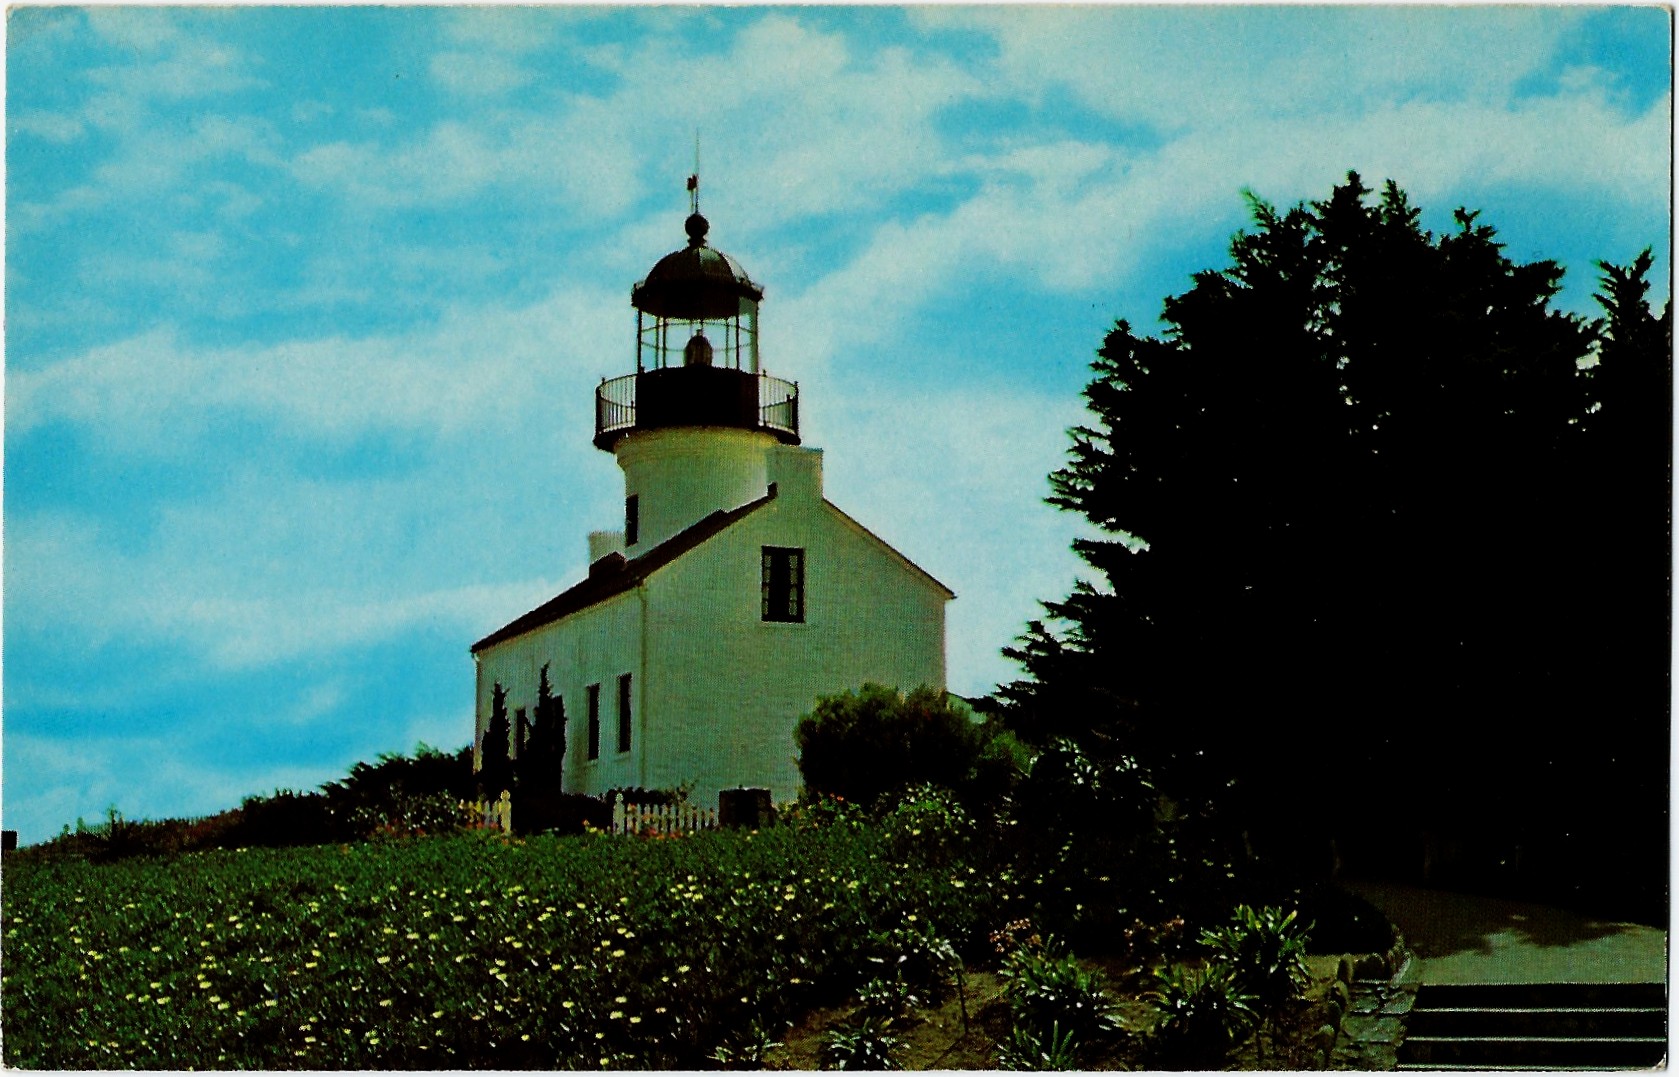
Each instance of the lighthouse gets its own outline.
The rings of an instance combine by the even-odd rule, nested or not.
[[[498,697],[506,703],[515,755],[544,681],[567,715],[563,756],[543,758],[550,775],[521,768],[521,783],[552,782],[567,792],[599,795],[623,789],[684,789],[699,807],[714,807],[724,788],[767,788],[778,803],[799,794],[793,726],[821,698],[872,682],[904,689],[945,683],[944,616],[952,591],[823,496],[822,452],[801,444],[799,386],[763,370],[758,329],[764,291],[735,259],[713,247],[695,194],[683,226],[686,244],[659,259],[629,295],[635,318],[635,369],[603,377],[595,390],[594,445],[616,458],[624,489],[622,526],[588,533],[589,569],[585,579],[478,640],[471,648],[476,670],[476,761]]]

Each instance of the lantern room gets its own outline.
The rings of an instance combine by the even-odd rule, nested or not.
[[[757,373],[759,365],[757,333],[758,304],[764,292],[733,258],[705,244],[710,223],[696,211],[685,220],[688,245],[663,257],[632,291],[632,304],[637,312],[637,370],[663,369],[675,366],[717,366]]]
[[[797,385],[760,372],[757,311],[764,292],[734,259],[706,244],[710,223],[698,211],[697,198],[684,224],[688,244],[660,259],[630,295],[637,319],[635,373],[603,380],[596,391],[596,447],[612,452],[620,439],[636,431],[680,427],[718,427],[762,431],[789,445],[799,443]]]

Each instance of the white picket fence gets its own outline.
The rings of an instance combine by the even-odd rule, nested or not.
[[[464,812],[469,812],[476,823],[486,829],[497,829],[506,834],[513,834],[511,793],[505,789],[496,800],[463,801],[461,805]]]
[[[638,805],[625,803],[619,795],[614,794],[612,802],[612,833],[657,837],[668,837],[688,834],[718,827],[718,811],[714,809],[701,809],[688,804]]]
[[[716,828],[719,824],[717,808],[703,809],[686,804],[646,805],[629,804],[618,794],[613,794],[610,833],[651,837],[671,837]],[[512,834],[512,804],[510,792],[504,790],[497,800],[462,801],[462,809],[481,827]]]

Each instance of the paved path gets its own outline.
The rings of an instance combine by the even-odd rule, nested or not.
[[[1374,904],[1401,929],[1411,949],[1422,959],[1421,981],[1442,984],[1582,982],[1586,983],[1667,982],[1667,931],[1642,925],[1598,921],[1548,906],[1430,890],[1385,883],[1345,883],[1345,887]]]

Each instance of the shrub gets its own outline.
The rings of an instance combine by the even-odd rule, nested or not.
[[[279,790],[271,797],[247,797],[242,802],[240,818],[225,837],[231,846],[276,847],[323,844],[337,840],[340,830],[334,824],[327,796],[321,793]]]
[[[922,1002],[912,986],[898,973],[889,978],[875,976],[857,992],[863,1015],[885,1018],[893,1018],[903,1016]]]
[[[784,1045],[774,1040],[761,1022],[755,1018],[744,1033],[738,1033],[713,1051],[711,1058],[720,1068],[728,1070],[758,1070],[767,1068],[769,1052]]]
[[[1099,973],[1086,970],[1052,937],[1039,944],[1022,945],[1007,956],[998,972],[1005,981],[1005,991],[1016,1025],[1043,1037],[1058,1029],[1081,1042],[1089,1042],[1117,1030]]]
[[[1255,1025],[1254,998],[1242,989],[1232,968],[1215,962],[1198,970],[1179,967],[1155,973],[1155,986],[1148,997],[1162,1015],[1149,1038],[1148,1053],[1151,1066],[1167,1069],[1220,1069],[1234,1046],[1243,1040]]]
[[[586,827],[605,829],[612,825],[612,808],[604,801],[588,795],[562,793],[556,788],[535,788],[527,787],[515,792],[513,800],[513,821],[516,834],[523,836],[542,833],[574,835],[583,833]]]
[[[1014,1071],[1042,1071],[1065,1072],[1079,1069],[1078,1044],[1072,1032],[1061,1030],[1058,1024],[1053,1024],[1049,1030],[1041,1032],[1028,1026],[1018,1025],[1011,1029],[1009,1036],[997,1044],[997,1064],[999,1069]]]
[[[949,791],[925,785],[911,789],[883,818],[883,829],[893,858],[912,859],[927,867],[941,867],[966,858],[974,842],[975,828],[966,811]]]
[[[1253,997],[1261,1014],[1269,1017],[1302,995],[1310,977],[1305,960],[1307,934],[1311,926],[1300,923],[1296,911],[1285,912],[1272,906],[1257,910],[1247,905],[1239,905],[1227,925],[1202,931],[1201,941],[1218,960],[1230,968],[1242,990]]]
[[[955,949],[949,941],[939,936],[925,920],[912,916],[913,924],[870,933],[865,944],[866,960],[873,965],[883,968],[888,976],[903,980],[911,989],[919,989],[926,1000],[936,1001],[942,998],[951,973],[959,962]]]
[[[807,795],[833,795],[870,809],[884,798],[917,784],[930,784],[955,791],[971,813],[989,812],[1013,783],[1015,762],[1023,751],[1001,725],[993,721],[977,722],[966,708],[957,708],[942,691],[923,686],[906,694],[875,684],[866,684],[858,691],[820,699],[814,711],[800,719],[795,731],[800,771]]]
[[[851,1025],[831,1030],[822,1037],[821,1060],[825,1068],[875,1071],[900,1069],[900,1041],[890,1034],[891,1019],[868,1016]]]

